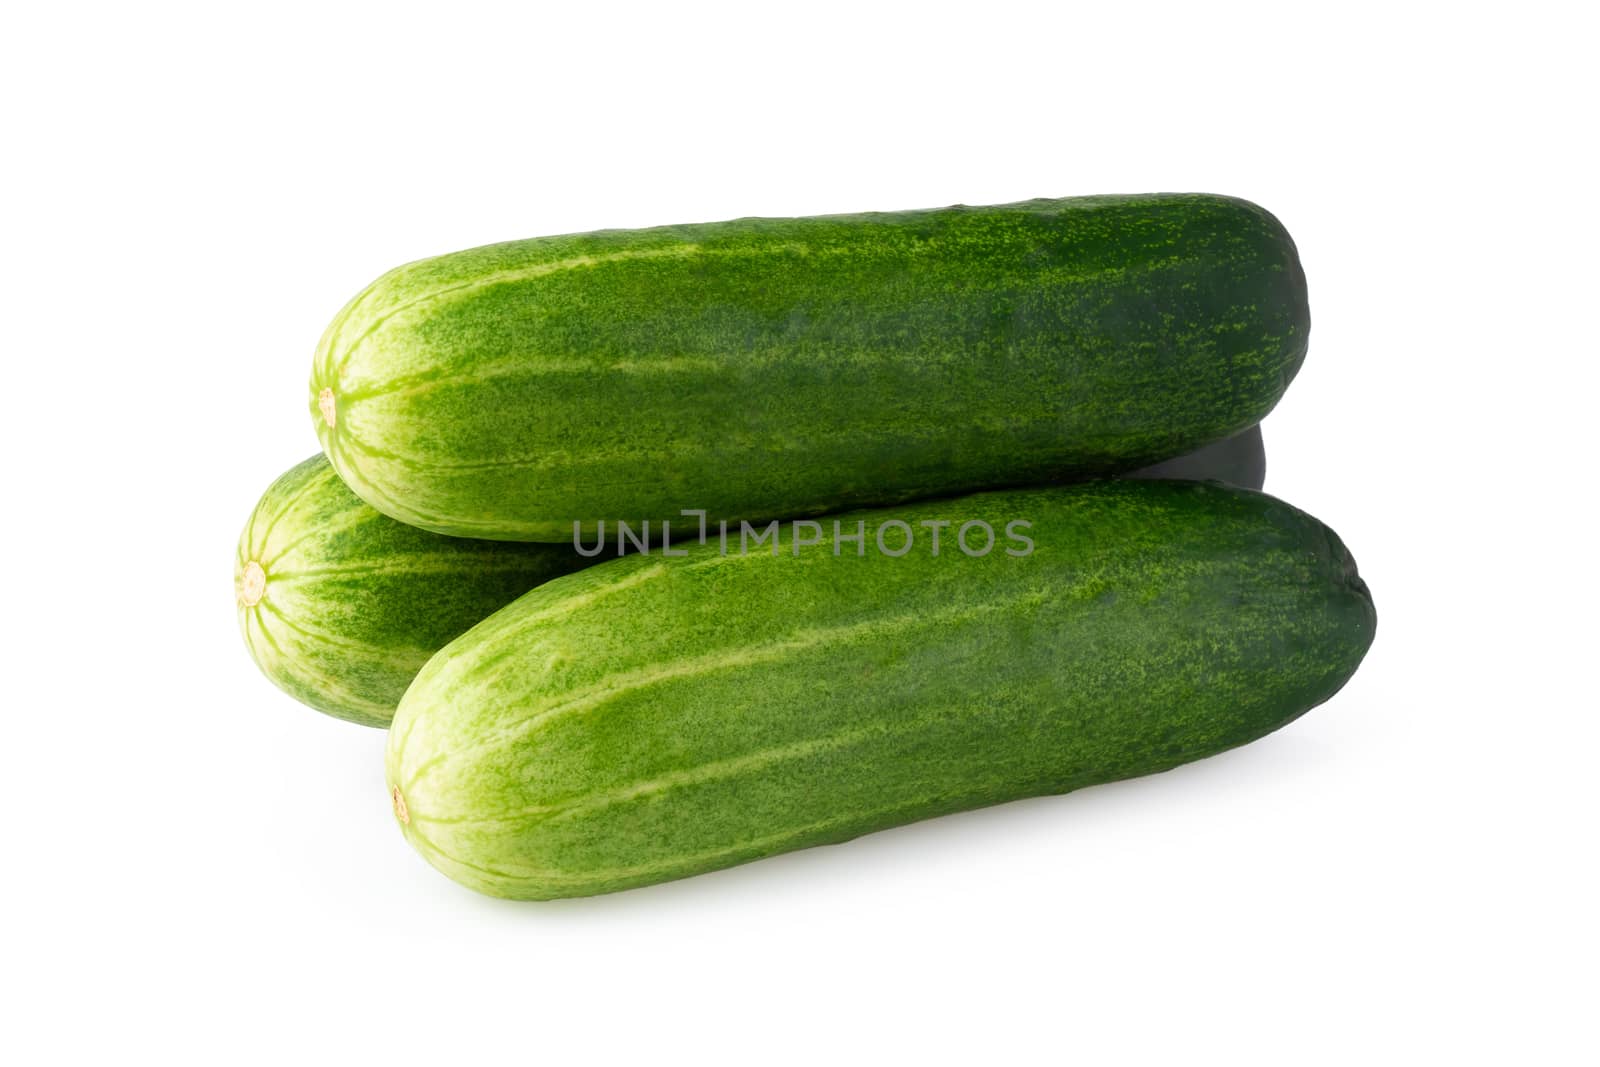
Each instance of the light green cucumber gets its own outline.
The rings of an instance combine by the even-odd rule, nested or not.
[[[1129,480],[991,493],[777,527],[758,545],[741,525],[679,558],[655,553],[619,559],[542,585],[469,631],[430,660],[402,701],[389,736],[386,782],[402,832],[431,863],[461,883],[494,896],[540,899],[602,893],[665,881],[947,813],[1165,770],[1269,734],[1335,693],[1353,673],[1375,634],[1373,603],[1341,541],[1318,520],[1268,495],[1207,483]]]
[[[714,519],[793,518],[975,489],[1117,474],[1170,458],[1247,429],[1272,408],[1302,363],[1309,327],[1304,276],[1291,238],[1272,215],[1249,202],[1218,196],[1169,194],[1028,201],[1006,205],[804,218],[768,218],[538,238],[463,251],[403,266],[382,276],[335,316],[314,356],[309,410],[323,447],[349,486],[386,515],[441,533],[497,539],[563,541],[602,522],[677,522],[686,508]]]
[[[334,716],[369,725],[387,726],[403,692],[428,658],[443,645],[534,586],[590,563],[568,546],[505,543],[448,538],[403,525],[374,510],[348,490],[321,454],[294,467],[274,482],[259,501],[238,543],[234,572],[235,597],[241,629],[253,658],[270,680],[298,700]]]

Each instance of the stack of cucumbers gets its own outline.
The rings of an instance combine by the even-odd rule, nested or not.
[[[603,231],[498,244],[404,265],[380,277],[334,317],[315,353],[308,407],[323,449],[268,487],[241,536],[234,570],[239,619],[255,662],[285,692],[330,715],[388,729],[386,781],[396,825],[426,860],[461,883],[494,896],[536,900],[604,893],[678,878],[942,814],[1165,770],[1261,738],[1332,696],[1350,678],[1375,636],[1374,603],[1342,541],[1318,519],[1262,492],[1261,420],[1283,395],[1305,356],[1309,322],[1304,278],[1292,240],[1272,214],[1238,198],[1161,194]]]

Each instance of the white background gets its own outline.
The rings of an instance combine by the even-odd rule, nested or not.
[[[1592,40],[1561,5],[1276,4],[879,6],[844,4],[617,7],[21,5],[0,30],[6,456],[0,1054],[7,1062],[479,1062],[944,1060],[1103,1063],[1596,1062],[1597,939],[1594,468],[1596,243]],[[258,675],[237,634],[229,568],[239,527],[271,478],[316,449],[305,401],[311,351],[327,319],[368,280],[399,262],[496,240],[596,228],[1156,190],[1223,191],[1274,210],[1300,243],[1315,322],[1306,368],[1266,425],[1270,489],[1330,522],[1354,550],[1380,609],[1379,638],[1360,674],[1336,700],[1259,744],[1161,776],[949,818],[670,885],[587,901],[515,905],[477,897],[430,869],[395,832],[382,782],[382,735],[302,709]]]

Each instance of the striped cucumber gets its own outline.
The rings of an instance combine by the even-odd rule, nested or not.
[[[726,519],[796,517],[967,490],[1119,473],[1172,457],[1244,430],[1272,409],[1304,358],[1309,323],[1303,274],[1291,238],[1269,213],[1245,201],[1215,196],[1163,194],[1032,201],[995,206],[788,219],[764,218],[541,238],[478,248],[402,266],[380,278],[335,316],[315,354],[309,408],[325,451],[354,492],[387,515],[441,533],[496,539],[563,541],[604,521],[676,520],[685,508]]]
[[[446,643],[534,586],[590,563],[567,546],[513,544],[448,538],[403,525],[370,508],[349,491],[320,454],[294,467],[274,482],[260,500],[239,541],[235,563],[235,592],[240,624],[252,656],[268,678],[295,698],[330,715],[374,726],[387,726],[403,692],[428,658]]]
[[[587,560],[562,546],[510,543],[443,537],[390,520],[353,496],[320,454],[283,475],[263,496],[240,543],[235,562],[235,592],[241,627],[254,659],[271,680],[299,700],[335,716],[370,725],[387,726],[401,694],[431,653],[531,587],[614,554],[610,546]],[[1228,479],[1235,471],[1211,448],[1177,462],[1188,462],[1188,477]]]
[[[653,553],[615,560],[537,588],[449,645],[427,664],[401,702],[389,735],[386,781],[405,837],[434,865],[463,884],[496,896],[537,899],[602,893],[673,879],[951,812],[1160,771],[1248,742],[1278,728],[1335,693],[1355,670],[1375,634],[1374,606],[1346,550],[1327,526],[1270,496],[1211,483],[1117,480],[1046,489],[1005,491],[777,527],[771,540],[740,554],[741,526],[723,554],[718,533],[677,559]]]

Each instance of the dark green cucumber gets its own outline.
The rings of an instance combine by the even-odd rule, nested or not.
[[[1375,634],[1373,603],[1342,543],[1323,523],[1269,496],[1212,483],[1120,480],[987,494],[777,527],[776,555],[770,540],[740,555],[741,526],[723,555],[718,533],[680,559],[655,554],[619,559],[541,586],[454,641],[428,663],[402,701],[389,736],[387,777],[395,813],[408,839],[435,866],[467,886],[501,897],[546,898],[601,893],[673,879],[942,814],[1164,770],[1262,737],[1334,694],[1353,673]]]
[[[816,218],[762,219],[549,237],[479,248],[406,265],[381,277],[334,318],[315,357],[309,406],[325,450],[346,482],[370,504],[398,520],[443,533],[498,539],[563,541],[604,521],[675,521],[686,508],[717,518],[789,518],[986,487],[1030,484],[1125,472],[1239,433],[1271,410],[1302,362],[1309,325],[1304,279],[1292,240],[1271,214],[1248,202],[1206,194],[1097,197]]]
[[[506,543],[448,538],[401,524],[372,509],[348,490],[321,454],[297,465],[274,482],[260,500],[239,541],[234,570],[236,601],[241,628],[252,656],[269,679],[298,700],[334,716],[369,725],[387,726],[403,692],[428,658],[442,646],[534,586],[591,563],[566,546]]]

